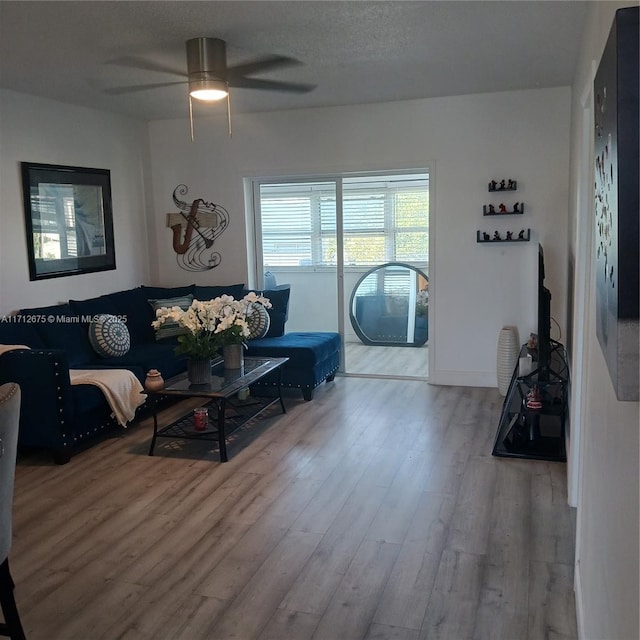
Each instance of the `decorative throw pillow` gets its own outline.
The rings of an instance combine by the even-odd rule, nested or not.
[[[180,307],[183,310],[187,310],[192,304],[194,296],[191,294],[179,297],[162,299],[153,299],[147,300],[153,309],[154,320],[155,319],[157,309],[164,307],[170,308],[176,306]],[[184,328],[176,322],[166,321],[156,330],[156,341],[181,335],[188,333],[188,329]]]
[[[249,340],[259,338],[265,337],[270,327],[270,317],[266,308],[261,303],[255,303],[248,308],[247,315],[247,322],[250,333],[248,337]]]
[[[117,357],[125,355],[129,351],[130,345],[130,335],[125,323],[114,315],[106,314],[100,314],[89,326],[88,335],[92,347],[96,353],[102,357]]]
[[[280,285],[277,289],[263,290],[254,290],[257,294],[268,298],[272,306],[267,311],[270,318],[270,325],[267,333],[265,337],[276,337],[284,335],[286,322],[288,317],[288,308],[290,293],[290,285]],[[248,293],[248,290],[243,293]]]

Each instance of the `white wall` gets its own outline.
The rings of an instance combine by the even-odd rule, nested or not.
[[[5,90],[0,90],[0,315],[20,308],[52,304],[72,298],[80,299],[135,286],[148,281],[149,261],[144,183],[148,144],[146,124],[132,119]],[[110,169],[113,205],[116,260],[116,270],[30,282],[29,277],[20,167],[20,161]]]
[[[434,383],[496,386],[496,349],[498,333],[503,325],[519,326],[522,342],[535,327],[535,276],[532,272],[536,243],[492,246],[476,244],[476,230],[532,228],[534,240],[544,243],[549,287],[553,294],[552,313],[564,330],[566,307],[566,259],[568,207],[570,88],[558,88],[378,104],[241,115],[234,118],[232,139],[228,139],[223,115],[196,119],[196,141],[191,144],[185,120],[155,121],[150,128],[157,264],[154,275],[161,283],[174,284],[186,281],[225,283],[247,281],[243,187],[242,179],[248,177],[431,167],[435,194],[431,225],[435,241],[430,261],[430,298],[435,311],[430,327],[430,347],[434,352],[430,377]],[[208,273],[192,275],[179,269],[171,252],[171,232],[166,228],[164,214],[174,209],[170,193],[180,183],[188,184],[190,199],[203,198],[225,206],[231,214],[231,224],[216,244],[222,255],[222,264]],[[517,199],[525,202],[525,216],[501,220],[482,217],[482,205],[492,201],[486,189],[490,179],[504,177],[518,180]]]
[[[572,432],[580,434],[580,446],[577,455],[581,469],[577,501],[576,577],[576,597],[580,637],[590,640],[637,640],[640,636],[638,606],[640,598],[639,579],[639,437],[640,427],[639,403],[617,401],[595,330],[595,284],[592,276],[581,293],[587,299],[587,312],[583,316],[577,308],[575,323],[584,322],[584,345],[576,343],[575,348],[583,348],[584,379],[572,379],[573,392],[584,391],[582,421],[572,426]],[[582,109],[579,98],[592,79],[592,61],[599,62],[616,9],[638,3],[599,2],[591,3],[573,93],[572,116],[573,126],[571,191],[573,195],[571,213],[571,228],[577,231],[584,223],[593,228],[593,208],[580,203],[578,195],[590,192],[584,180],[593,181],[592,174],[581,175],[582,154],[589,153],[589,167],[593,167],[593,153],[584,145],[581,131]],[[578,234],[572,233],[570,255],[579,255]],[[594,260],[592,243],[587,247],[589,260]]]

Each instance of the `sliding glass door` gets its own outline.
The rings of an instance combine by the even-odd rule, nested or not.
[[[256,185],[256,260],[266,288],[291,286],[291,291],[287,331],[339,331],[338,296],[338,252],[336,228],[336,197],[338,186],[335,180],[280,182],[261,182]]]
[[[369,174],[330,177],[314,180],[256,180],[253,184],[257,276],[264,279],[265,287],[291,285],[291,297],[287,331],[340,331],[345,345],[343,372],[365,375],[428,377],[429,175],[423,171],[419,173],[376,175]],[[366,308],[369,331],[388,332],[388,339],[370,342],[362,335],[359,317]],[[371,270],[384,265],[384,269],[377,274]]]

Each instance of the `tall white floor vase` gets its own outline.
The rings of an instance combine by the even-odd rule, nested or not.
[[[513,373],[517,363],[520,349],[517,327],[503,327],[499,334],[497,352],[497,379],[499,392],[502,396],[506,396]]]

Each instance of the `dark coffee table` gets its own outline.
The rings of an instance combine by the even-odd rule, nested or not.
[[[154,430],[149,452],[152,457],[157,438],[212,440],[219,442],[220,462],[228,462],[226,438],[232,433],[250,420],[256,417],[274,404],[279,402],[283,413],[286,413],[281,391],[280,377],[281,367],[289,358],[267,358],[245,357],[243,369],[225,369],[222,362],[212,365],[212,382],[204,385],[193,385],[188,382],[186,372],[167,380],[164,387],[156,392],[148,391],[153,400],[153,418]],[[202,405],[210,410],[208,422],[204,430],[196,430],[192,411],[166,426],[158,428],[157,407],[156,398],[160,395],[187,397],[201,397],[209,400]],[[273,371],[278,371],[277,393],[275,397],[251,397],[246,400],[233,399],[239,392]]]

